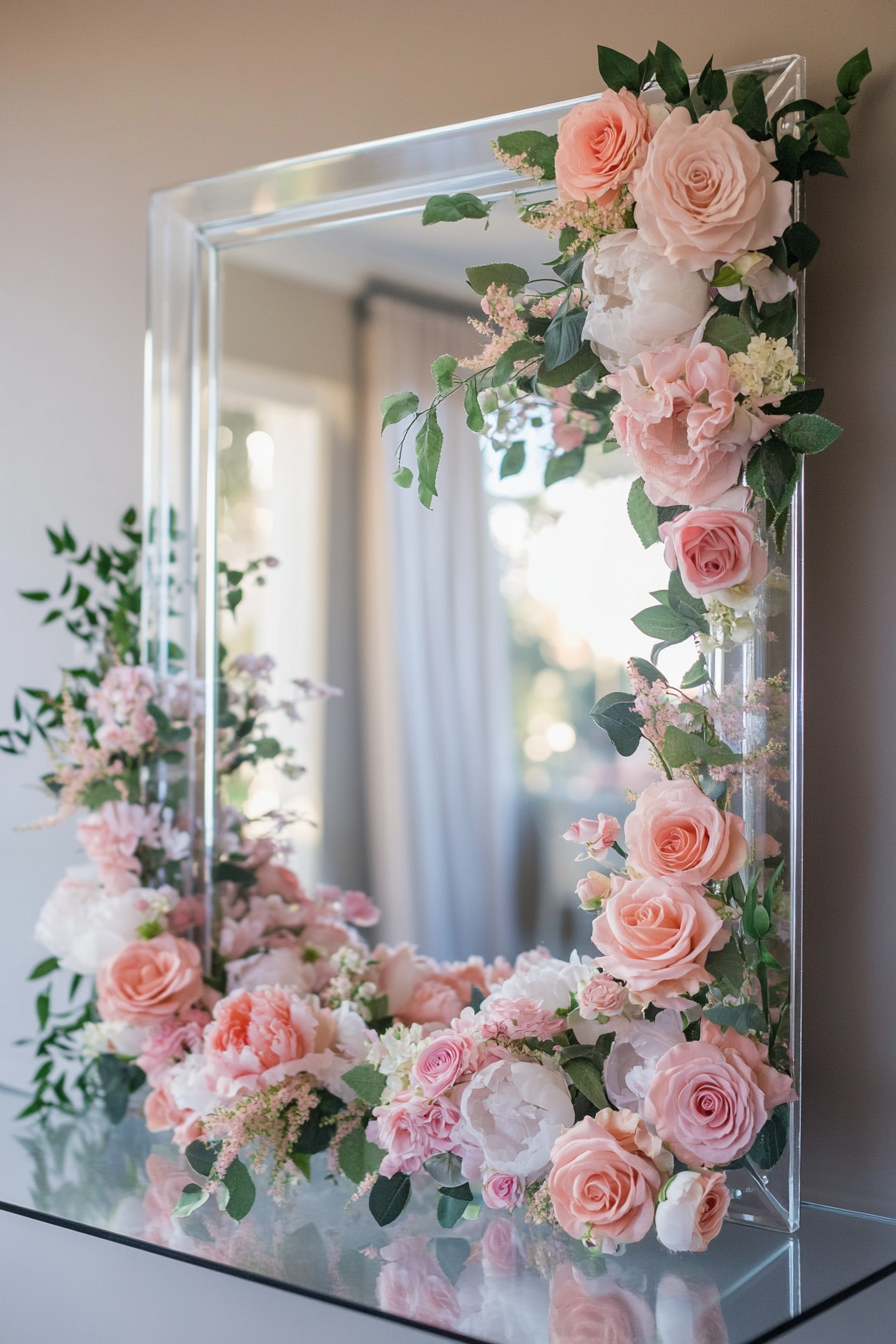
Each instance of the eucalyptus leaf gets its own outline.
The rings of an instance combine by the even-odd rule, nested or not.
[[[229,1192],[229,1197],[226,1207],[227,1214],[236,1221],[240,1221],[247,1216],[254,1204],[256,1196],[255,1186],[247,1167],[238,1157],[231,1161],[223,1178],[223,1182]]]
[[[189,1183],[184,1188],[176,1206],[172,1212],[172,1216],[182,1218],[187,1216],[203,1205],[209,1197],[209,1192],[194,1183]]]
[[[652,638],[667,642],[679,642],[692,633],[692,626],[681,616],[663,604],[653,607],[647,608],[637,613],[632,620],[638,630]]]
[[[626,757],[634,754],[640,744],[643,719],[634,708],[634,696],[623,692],[611,692],[599,700],[591,710],[591,716],[595,723],[605,731],[619,754]]]
[[[190,1165],[196,1172],[205,1177],[209,1177],[221,1148],[220,1144],[210,1145],[201,1140],[193,1140],[185,1150],[185,1155]]]
[[[435,1179],[440,1186],[449,1187],[455,1187],[461,1184],[462,1179],[461,1158],[455,1153],[441,1153],[427,1159],[423,1164],[424,1170]]]

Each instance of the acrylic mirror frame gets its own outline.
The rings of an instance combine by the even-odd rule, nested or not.
[[[151,199],[149,227],[148,319],[145,350],[143,643],[145,659],[165,675],[177,650],[193,693],[193,722],[216,713],[218,629],[216,522],[222,253],[299,232],[420,211],[430,195],[465,190],[496,201],[537,187],[506,169],[491,156],[489,143],[499,135],[530,127],[553,133],[560,117],[585,98],[570,101],[279,162],[154,193]],[[790,600],[790,688],[791,1041],[797,1092],[799,1087],[802,812],[802,573],[803,489],[801,482],[793,499],[789,546]],[[216,795],[214,755],[201,750],[201,733],[195,733],[186,767],[189,777],[188,810],[195,848],[185,879],[206,905],[206,929],[212,928],[214,909],[213,865]],[[726,70],[729,77],[760,69],[768,78],[766,94],[771,109],[805,96],[805,58],[789,55]],[[792,1103],[786,1174],[771,1203],[777,1210],[769,1225],[794,1231],[799,1222],[799,1104]],[[733,1203],[731,1216],[743,1222],[765,1222],[759,1174],[753,1172],[756,1202]],[[803,368],[804,302],[800,283],[794,347]],[[795,190],[794,215],[799,218],[803,208],[801,188]],[[644,96],[662,98],[655,87]]]

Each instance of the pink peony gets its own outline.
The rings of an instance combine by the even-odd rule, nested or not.
[[[530,998],[500,998],[490,997],[484,1010],[487,1016],[482,1028],[484,1038],[504,1037],[510,1040],[521,1040],[532,1038],[543,1041],[549,1040],[566,1028],[565,1020],[544,1009],[541,1000]]]
[[[137,804],[108,801],[98,811],[90,814],[78,823],[77,836],[89,857],[97,866],[104,886],[113,896],[139,885],[141,864],[135,853],[142,842],[152,848],[160,845],[158,804],[145,808]]]
[[[580,1016],[586,1020],[593,1020],[600,1016],[611,1016],[620,1012],[626,1003],[628,996],[626,988],[607,974],[596,971],[592,977],[579,988],[577,996]]]
[[[98,716],[100,723],[96,736],[101,745],[111,753],[119,752],[133,756],[138,755],[142,747],[154,739],[157,732],[156,720],[147,712],[146,706],[155,693],[155,673],[149,667],[116,665],[109,670],[98,688],[89,693],[87,708]]]
[[[766,574],[768,561],[765,547],[755,538],[755,521],[748,514],[724,508],[695,508],[660,527],[660,536],[665,544],[664,558],[670,569],[679,569],[685,589],[696,598],[737,588],[743,597],[753,592]]]
[[[425,1096],[431,1099],[439,1097],[456,1083],[462,1074],[469,1070],[473,1062],[474,1046],[470,1037],[450,1030],[437,1035],[425,1044],[416,1059],[411,1072],[412,1081],[422,1089]]]
[[[650,132],[647,108],[641,100],[626,89],[619,92],[607,91],[599,99],[577,105],[560,120],[555,168],[559,199],[563,201],[594,201],[603,206],[611,205],[636,166],[643,161]]]
[[[288,989],[279,986],[235,991],[216,1004],[212,1021],[204,1034],[208,1085],[225,1098],[247,1095],[269,1087],[319,1062],[318,1041],[323,1023],[309,1005]]]
[[[134,1026],[153,1026],[187,1008],[199,998],[203,989],[200,953],[194,944],[170,934],[163,934],[151,939],[127,944],[101,967],[97,975],[98,1009],[103,1020],[124,1022]]]
[[[656,1200],[663,1178],[655,1163],[641,1154],[628,1151],[595,1117],[585,1117],[557,1139],[551,1151],[552,1168],[547,1183],[555,1215],[566,1232],[577,1238],[587,1238],[608,1251],[615,1251],[617,1245],[640,1241],[652,1225]]]
[[[521,1177],[503,1173],[493,1172],[482,1177],[482,1189],[483,1202],[490,1208],[495,1210],[506,1209],[512,1210],[524,1202],[526,1183]]]
[[[709,1243],[719,1233],[731,1199],[724,1172],[707,1172],[681,1171],[670,1182],[656,1211],[656,1228],[658,1239],[667,1249],[677,1252],[696,1252],[706,1250]]]
[[[187,1052],[198,1052],[202,1049],[203,1029],[210,1019],[210,1014],[201,1010],[186,1010],[187,1017],[173,1017],[160,1023],[143,1045],[137,1064],[144,1071],[151,1086],[156,1087],[165,1076],[170,1065],[184,1058]]]
[[[792,194],[790,183],[775,180],[771,141],[758,146],[743,130],[734,125],[729,110],[708,113],[693,124],[685,108],[675,108],[657,131],[648,148],[643,168],[634,175],[631,188],[637,204],[634,219],[646,243],[663,252],[669,261],[693,271],[713,267],[716,261],[733,260],[744,253],[770,247],[789,225]]]
[[[677,877],[690,884],[702,884],[710,880],[730,877],[746,863],[748,855],[742,818],[722,810],[690,779],[658,781],[646,787],[624,825],[630,869],[654,877]]]
[[[387,1151],[379,1172],[388,1178],[400,1171],[411,1173],[422,1171],[423,1162],[439,1153],[459,1151],[454,1136],[460,1117],[459,1108],[442,1097],[432,1100],[417,1097],[407,1092],[397,1093],[387,1106],[373,1108],[374,1120],[367,1126],[367,1138]]]
[[[638,1002],[673,1008],[682,1006],[681,994],[693,994],[713,978],[705,968],[707,952],[723,945],[729,935],[700,887],[670,878],[627,879],[613,878],[613,893],[594,922],[592,940],[603,956],[597,960],[605,971],[626,983],[631,997]]]
[[[583,818],[571,825],[561,838],[568,841],[586,845],[590,856],[596,861],[600,861],[604,858],[618,838],[621,831],[620,822],[614,817],[599,813],[598,818],[594,820]]]

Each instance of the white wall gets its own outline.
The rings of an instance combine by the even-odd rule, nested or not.
[[[852,182],[813,181],[808,217],[824,239],[809,288],[809,369],[829,387],[828,413],[848,429],[832,454],[811,466],[809,486],[807,761],[807,920],[806,1181],[811,1198],[896,1214],[896,1170],[889,1130],[896,1103],[896,1054],[885,992],[896,956],[893,667],[896,466],[891,415],[896,118],[893,77],[896,37],[893,0],[738,0],[642,0],[637,6],[599,0],[459,0],[447,7],[424,0],[216,0],[6,0],[0,11],[0,604],[0,707],[17,683],[51,682],[67,641],[57,633],[39,632],[14,590],[52,581],[41,528],[66,516],[78,536],[109,536],[116,516],[139,492],[146,205],[150,189],[301,153],[584,94],[597,87],[596,41],[638,54],[659,36],[677,47],[692,70],[712,50],[718,63],[734,63],[797,50],[809,57],[810,89],[827,100],[840,61],[868,43],[877,72],[856,118]],[[39,765],[0,758],[1,1076],[23,1075],[4,1043],[28,1027],[20,981],[38,952],[27,940],[36,910],[74,850],[71,833],[13,834],[10,826],[41,814],[42,802],[26,789]]]

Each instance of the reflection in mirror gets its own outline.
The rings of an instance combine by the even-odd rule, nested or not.
[[[555,430],[548,405],[541,425],[528,422],[526,467],[512,476],[489,444],[468,431],[461,408],[445,403],[440,495],[430,513],[391,482],[399,428],[380,434],[380,399],[396,389],[427,387],[431,361],[447,351],[473,358],[482,341],[469,322],[482,315],[464,277],[463,264],[513,258],[540,272],[551,241],[519,226],[512,199],[494,208],[488,232],[475,222],[423,228],[418,210],[297,233],[222,253],[222,353],[219,430],[219,561],[239,571],[262,559],[235,610],[222,612],[220,636],[230,655],[271,653],[277,665],[264,692],[273,703],[288,697],[292,677],[338,686],[341,696],[303,706],[301,722],[284,721],[282,735],[305,770],[297,779],[238,769],[221,781],[222,801],[245,810],[263,836],[270,810],[288,811],[295,869],[305,887],[321,882],[367,891],[384,912],[379,937],[411,941],[440,958],[511,955],[539,941],[560,952],[587,945],[591,919],[579,909],[574,887],[586,871],[561,835],[577,817],[627,813],[626,796],[652,780],[644,754],[621,759],[588,715],[597,697],[628,686],[623,667],[631,654],[649,655],[651,643],[629,620],[668,579],[659,547],[644,551],[626,516],[625,502],[634,473],[629,459],[590,448],[582,473],[544,488],[543,477]],[[667,654],[666,671],[673,681],[694,659],[685,644]]]

